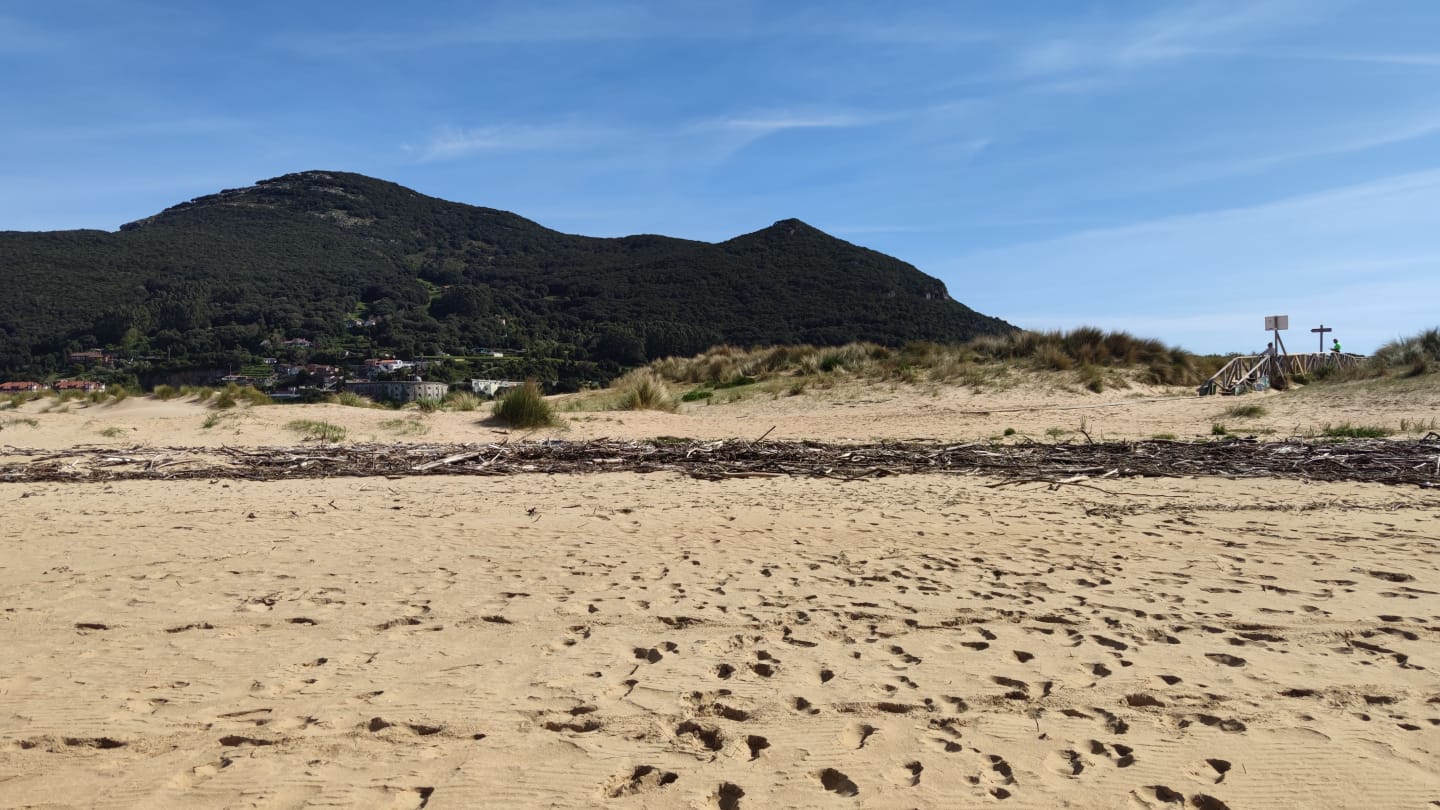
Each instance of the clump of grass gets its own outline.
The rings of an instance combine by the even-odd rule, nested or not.
[[[119,427],[113,426],[100,431],[100,435],[107,438],[119,438],[125,435],[125,430]]]
[[[449,410],[467,412],[477,410],[482,402],[481,398],[469,391],[451,391],[444,400],[444,407]]]
[[[200,387],[188,387],[182,388],[182,394],[187,393],[193,393],[196,398],[197,402],[206,402],[212,399],[216,393],[216,389],[206,386]]]
[[[333,395],[327,401],[331,403],[349,407],[371,408],[378,407],[374,401],[351,391],[342,391]]]
[[[433,413],[441,409],[443,404],[441,400],[425,398],[427,399],[418,399],[413,402],[414,406],[423,413]]]
[[[1100,393],[1104,391],[1105,385],[1103,374],[1100,368],[1092,364],[1086,364],[1079,370],[1080,380],[1085,388],[1094,393]]]
[[[710,399],[714,394],[714,390],[704,389],[696,389],[685,393],[681,397],[681,401],[686,402],[690,402]]]
[[[1400,419],[1400,432],[1404,433],[1428,431],[1435,431],[1437,428],[1437,419],[1433,417],[1427,421],[1423,419],[1413,420],[1406,418]]]
[[[202,423],[202,429],[210,429],[215,427],[221,423],[224,418],[234,415],[227,411],[210,412]]]
[[[550,403],[544,399],[538,383],[533,379],[527,379],[523,385],[509,390],[495,403],[492,413],[495,417],[515,427],[524,428],[534,428],[552,426],[556,423],[554,412]]]
[[[231,383],[214,397],[209,406],[216,409],[226,409],[233,408],[242,402],[252,405],[264,405],[273,404],[273,399],[266,394],[251,386],[241,386]]]
[[[1222,423],[1216,422],[1211,425],[1211,435],[1218,436],[1224,436],[1229,435],[1229,429]]]
[[[1011,427],[1006,427],[1003,432],[1003,436],[1007,436],[1006,437],[1015,435],[1017,432],[1015,428]]]
[[[1352,425],[1348,421],[1335,425],[1326,424],[1322,429],[1321,434],[1328,438],[1381,438],[1391,435],[1392,431],[1386,428],[1375,425]]]
[[[339,442],[345,438],[347,430],[342,426],[324,421],[310,420],[292,420],[285,425],[286,428],[301,435],[302,439],[307,441],[312,440],[324,442]]]
[[[1158,433],[1150,437],[1154,440],[1161,441],[1175,441],[1179,439],[1174,433]]]
[[[1053,426],[1046,429],[1045,434],[1052,439],[1058,439],[1065,436],[1070,432],[1065,429],[1057,426]]]
[[[385,420],[380,423],[380,428],[402,435],[423,435],[429,431],[429,426],[416,416],[405,419],[400,418]]]
[[[181,394],[180,390],[173,386],[167,384],[163,384],[155,387],[151,393],[152,398],[163,401],[173,399]]]
[[[1255,418],[1263,416],[1267,414],[1266,408],[1259,404],[1253,403],[1236,405],[1226,409],[1224,415],[1236,418]]]
[[[39,428],[39,421],[31,417],[16,417],[0,422],[0,431],[7,427],[13,427],[19,425],[35,428]]]
[[[618,379],[613,387],[619,390],[620,396],[618,404],[621,409],[632,410],[653,410],[672,411],[676,409],[677,405],[660,376],[650,368],[642,368],[631,372]]]

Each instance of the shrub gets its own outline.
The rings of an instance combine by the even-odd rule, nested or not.
[[[151,396],[156,399],[163,401],[173,399],[181,392],[173,386],[163,384],[155,387],[152,392]]]
[[[125,435],[124,429],[113,426],[100,431],[100,435],[101,435],[107,438],[118,438]]]
[[[544,398],[537,382],[533,379],[527,379],[523,385],[509,390],[493,406],[493,415],[515,427],[532,428],[551,426],[556,423],[552,407]]]
[[[434,399],[417,399],[414,403],[417,408],[422,412],[427,413],[432,413],[438,410],[442,407],[442,401]]]
[[[1229,434],[1227,427],[1222,423],[1217,422],[1212,424],[1211,429],[1211,434],[1217,436],[1225,436]]]
[[[689,402],[707,399],[711,398],[714,394],[713,390],[703,389],[695,389],[682,395],[681,400],[684,402]]]
[[[616,384],[621,394],[619,405],[622,409],[633,410],[658,410],[673,411],[676,407],[676,403],[669,393],[663,380],[653,371],[647,368],[634,371],[619,379]]]
[[[476,410],[482,401],[479,397],[469,391],[452,391],[447,396],[444,402],[444,407],[453,411],[463,411],[467,412]]]
[[[350,407],[357,407],[368,408],[377,407],[375,402],[354,392],[348,391],[343,391],[334,395],[328,400],[330,403]]]

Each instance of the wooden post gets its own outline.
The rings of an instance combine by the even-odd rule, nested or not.
[[[1325,352],[1324,341],[1324,334],[1333,331],[1333,329],[1326,327],[1322,324],[1317,328],[1309,330],[1315,333],[1318,333],[1319,341],[1319,352],[1323,354]]]

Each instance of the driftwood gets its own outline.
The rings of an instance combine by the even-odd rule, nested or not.
[[[824,477],[846,481],[916,473],[984,475],[1001,479],[997,485],[1044,481],[1056,486],[1106,478],[1199,476],[1268,477],[1440,486],[1440,435],[1432,434],[1420,440],[1363,440],[1335,442],[1225,440],[1210,442],[1147,441],[1074,444],[939,443],[919,440],[859,445],[754,440],[553,441],[485,444],[362,444],[248,448],[75,448],[57,452],[0,447],[0,482],[225,479],[262,480],[335,477],[445,475],[509,475],[525,473],[672,472],[712,480],[785,476]]]

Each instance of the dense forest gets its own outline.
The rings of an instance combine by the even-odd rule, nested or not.
[[[913,340],[955,341],[1012,331],[1010,324],[975,312],[950,298],[943,284],[900,260],[839,240],[794,219],[717,244],[648,235],[610,239],[562,234],[508,212],[438,200],[385,181],[349,173],[312,171],[284,176],[182,203],[117,231],[0,232],[0,378],[44,377],[73,372],[72,353],[99,347],[114,356],[125,373],[151,383],[181,375],[252,367],[266,357],[340,365],[383,354],[401,358],[482,356],[482,347],[508,355],[485,368],[459,360],[436,364],[434,373],[537,377],[562,389],[606,380],[625,369],[662,356],[693,354],[717,343],[837,345],[861,339],[895,346]]]

